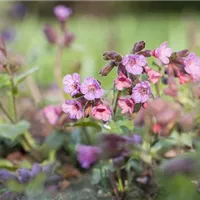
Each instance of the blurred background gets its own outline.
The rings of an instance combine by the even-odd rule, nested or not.
[[[98,71],[106,64],[102,57],[103,52],[110,50],[115,50],[123,54],[129,53],[134,43],[139,40],[145,40],[147,45],[146,49],[152,49],[156,47],[164,41],[168,41],[170,46],[175,50],[189,48],[200,53],[200,2],[154,2],[150,1],[146,2],[142,1],[124,2],[100,2],[56,1],[47,2],[47,1],[28,2],[12,1],[14,2],[0,1],[0,33],[3,35],[10,50],[15,53],[26,58],[25,66],[29,68],[36,67],[40,69],[35,74],[35,78],[40,87],[48,87],[54,84],[54,79],[53,70],[55,63],[55,56],[56,52],[55,48],[48,43],[44,35],[43,30],[44,24],[50,24],[58,28],[59,24],[53,12],[53,8],[60,3],[72,8],[73,12],[68,23],[68,28],[70,32],[74,33],[76,38],[71,47],[72,48],[65,49],[62,60],[63,74],[79,71],[83,77],[89,76],[95,76],[99,78]],[[104,83],[106,87],[110,88],[111,79],[105,79]],[[113,72],[113,79],[115,75]]]

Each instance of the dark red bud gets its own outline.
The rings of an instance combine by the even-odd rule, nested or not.
[[[145,48],[145,42],[144,41],[140,41],[136,43],[135,43],[132,50],[132,53],[135,53],[140,51]]]
[[[188,49],[186,49],[176,52],[177,57],[181,58],[182,57],[186,57],[189,53]]]
[[[142,51],[136,54],[141,55],[143,55],[145,57],[151,57],[152,53],[152,51],[150,50],[144,50],[146,51]]]
[[[102,69],[101,70],[99,73],[101,76],[106,76],[111,72],[114,67],[115,65],[116,67],[116,63],[113,61],[110,62]]]
[[[103,59],[106,60],[112,60],[118,62],[120,62],[122,60],[122,56],[118,53],[113,51],[108,51],[103,54]]]
[[[57,41],[57,35],[56,31],[53,27],[49,25],[45,25],[43,30],[46,37],[46,38],[50,44],[55,44]]]
[[[7,61],[7,53],[5,43],[3,37],[0,36],[0,65],[5,65]]]

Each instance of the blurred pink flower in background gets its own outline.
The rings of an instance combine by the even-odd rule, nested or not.
[[[43,114],[47,120],[49,124],[54,125],[56,124],[58,120],[62,113],[62,108],[60,106],[50,105],[46,107],[43,109]]]
[[[69,8],[63,5],[59,5],[54,8],[54,13],[59,21],[63,22],[67,20],[70,15],[72,14],[72,10]]]
[[[100,148],[94,146],[84,145],[78,145],[76,150],[77,152],[77,154],[78,160],[83,168],[88,168],[97,161],[99,157],[101,152]]]

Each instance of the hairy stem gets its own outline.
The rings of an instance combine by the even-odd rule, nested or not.
[[[54,73],[55,79],[57,83],[58,88],[60,97],[60,99],[63,103],[64,100],[64,97],[62,87],[63,89],[62,80],[62,66],[61,62],[63,50],[63,48],[59,43],[57,47],[56,63],[54,70]]]
[[[5,115],[10,121],[12,123],[14,123],[14,121],[7,111],[6,110],[1,102],[0,103],[0,108]]]
[[[116,114],[117,109],[118,101],[121,95],[121,91],[119,91],[118,90],[117,95],[114,105],[113,110],[114,117]]]

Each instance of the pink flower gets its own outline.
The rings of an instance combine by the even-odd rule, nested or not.
[[[59,21],[63,22],[67,20],[70,15],[71,15],[72,11],[71,9],[67,7],[62,5],[59,5],[54,8],[54,13],[58,19]]]
[[[81,91],[84,95],[85,99],[90,100],[92,100],[100,98],[103,96],[104,92],[99,83],[97,80],[91,77],[87,77],[81,85]]]
[[[83,116],[83,111],[82,106],[80,102],[76,100],[66,100],[64,104],[63,103],[62,108],[63,112],[67,113],[71,119],[81,119]]]
[[[160,79],[161,76],[162,78],[162,74],[158,72],[155,71],[147,66],[145,67],[145,71],[148,77],[148,80],[154,84]]]
[[[193,53],[190,53],[187,57],[183,59],[183,63],[185,67],[186,68],[184,68],[187,73],[191,75],[191,77],[195,80],[199,80],[200,78],[200,58],[195,55],[197,54]]]
[[[111,109],[108,105],[100,104],[98,105],[93,107],[92,110],[92,116],[96,119],[98,120],[109,121],[110,118],[112,114],[112,110]]]
[[[58,120],[62,113],[62,111],[61,107],[53,105],[50,105],[46,107],[43,109],[43,114],[47,120],[49,124],[54,125],[56,124]]]
[[[124,56],[122,60],[122,63],[125,67],[128,72],[135,75],[140,75],[143,71],[143,67],[147,64],[146,59],[143,55],[136,55],[131,54]]]
[[[78,160],[83,168],[88,168],[98,160],[101,152],[100,148],[94,146],[84,145],[78,145],[76,150],[78,155],[77,154]]]
[[[132,93],[132,99],[133,99],[135,103],[143,103],[147,102],[151,94],[152,94],[150,85],[148,81],[142,81],[144,82],[137,83],[135,87],[133,88]]]
[[[184,84],[190,82],[191,80],[191,78],[189,74],[183,73],[179,73],[178,76],[179,82],[180,84]]]
[[[128,113],[132,114],[133,113],[134,105],[135,105],[134,101],[130,98],[120,98],[118,102],[118,106],[122,109],[122,114]]]
[[[168,43],[167,42],[163,42],[159,47],[154,50],[153,49],[152,55],[160,60],[161,62],[162,63],[166,65],[167,64],[169,64],[169,59],[172,54],[172,49],[168,47]]]
[[[115,85],[116,89],[121,91],[122,90],[125,88],[130,88],[132,83],[131,79],[127,78],[121,71],[118,76],[115,80],[114,83],[115,81]]]
[[[70,74],[66,75],[63,79],[64,89],[65,92],[71,94],[69,95],[74,96],[80,93],[80,75],[77,73],[73,73],[75,74],[69,75]]]

